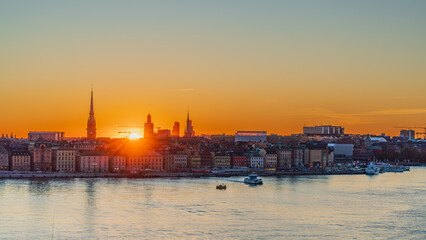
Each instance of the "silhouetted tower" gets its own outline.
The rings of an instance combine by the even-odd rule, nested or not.
[[[187,117],[187,121],[185,133],[185,137],[191,137],[195,136],[195,133],[193,129],[192,122],[189,117],[189,111],[188,109]]]
[[[149,113],[147,116],[147,121],[144,125],[144,138],[152,138],[154,135],[154,125],[151,120],[151,116]]]
[[[180,133],[180,123],[176,121],[174,124],[172,132],[172,136],[176,136],[179,137]]]
[[[92,87],[91,94],[91,101],[89,117],[87,124],[87,138],[90,139],[96,139],[96,123],[94,115],[93,98],[93,89]]]

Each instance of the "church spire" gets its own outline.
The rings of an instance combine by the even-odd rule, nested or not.
[[[93,86],[92,84],[91,93],[91,99],[90,112],[90,116],[94,116],[94,112],[93,101]]]
[[[91,93],[91,100],[90,107],[89,118],[87,124],[87,138],[92,139],[96,139],[96,123],[94,115],[93,98],[93,86],[92,84]]]

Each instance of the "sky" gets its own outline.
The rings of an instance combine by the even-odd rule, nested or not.
[[[301,133],[303,126],[326,124],[342,125],[348,133],[381,134],[398,135],[399,127],[426,126],[426,1],[362,1],[272,1],[235,0],[201,1],[106,1],[77,0],[73,1],[0,1],[0,133],[13,133],[25,138],[29,131],[64,131],[66,136],[85,136],[90,104],[90,88],[93,83],[95,114],[99,136],[121,137],[120,131],[142,132],[147,113],[151,113],[154,124],[162,129],[171,129],[175,120],[180,122],[182,134],[188,107],[196,134],[233,134],[239,130],[265,130],[269,133],[286,134]]]

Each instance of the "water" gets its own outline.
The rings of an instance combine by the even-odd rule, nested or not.
[[[79,179],[57,180],[0,180],[0,239],[51,239],[53,234],[53,239],[301,239],[426,239],[426,168],[413,167],[410,172],[381,174],[377,176],[355,175],[329,176],[269,177],[264,178],[264,185],[252,187],[241,183],[242,178],[162,179]],[[226,182],[227,191],[216,190],[215,185]]]

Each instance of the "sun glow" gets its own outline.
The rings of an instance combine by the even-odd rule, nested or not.
[[[130,133],[129,138],[130,139],[134,140],[132,139],[139,139],[143,137],[139,134],[137,133],[132,133],[134,132]]]

